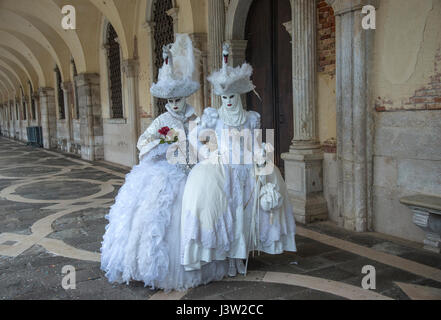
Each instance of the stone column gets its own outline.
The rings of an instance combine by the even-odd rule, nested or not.
[[[293,111],[294,137],[289,152],[281,155],[285,163],[285,169],[286,181],[293,206],[296,220],[302,223],[309,223],[314,221],[327,219],[327,204],[323,194],[323,153],[318,139],[317,120],[316,47],[316,2],[308,0],[292,0],[292,24],[293,72]]]
[[[15,135],[14,137],[19,140],[22,140],[22,118],[23,120],[22,113],[22,106],[21,104],[22,100],[21,96],[15,98],[15,103],[17,110],[18,116],[18,120],[16,117]]]
[[[73,101],[72,100],[72,83],[70,82],[63,82],[61,85],[61,89],[63,90],[64,104],[65,116],[66,134],[67,132],[66,139],[66,152],[72,152],[72,115],[71,111],[72,107],[71,105]]]
[[[230,45],[230,53],[229,62],[232,66],[236,66],[240,65],[245,62],[246,58],[247,40],[229,40],[225,41]]]
[[[77,84],[79,99],[80,123],[81,151],[81,158],[90,161],[100,160],[104,158],[104,152],[103,125],[100,100],[100,79],[98,74],[84,73],[74,77]]]
[[[195,70],[194,79],[198,81],[201,85],[201,89],[191,97],[188,102],[194,107],[197,114],[200,115],[202,114],[204,108],[209,105],[209,84],[207,80],[208,74],[207,57],[208,59],[207,46],[207,33],[194,33],[190,34],[195,50]]]
[[[224,0],[208,0],[208,16],[210,20],[208,24],[208,54],[209,74],[215,70],[219,69],[222,65],[222,45],[224,41],[225,29],[225,5]],[[211,101],[211,106],[215,108],[220,108],[221,104],[221,99],[217,96],[210,89]]]
[[[139,62],[133,59],[123,60],[122,67],[122,71],[126,78],[127,88],[128,107],[127,110],[128,111],[127,120],[130,127],[131,135],[131,141],[130,145],[131,153],[131,161],[132,165],[136,165],[138,162],[137,143],[139,135],[140,135],[139,130],[140,124],[138,123],[139,119],[138,112],[138,80]]]
[[[56,148],[57,144],[56,137],[56,114],[55,93],[54,88],[40,88],[39,91],[40,102],[41,112],[41,119],[43,135],[43,148],[48,149]]]
[[[245,62],[246,58],[247,40],[229,40],[225,41],[230,45],[230,50],[229,65],[236,67],[236,66],[240,65]],[[241,97],[242,103],[245,108],[246,106],[246,94],[242,94]]]
[[[10,114],[10,124],[9,133],[9,137],[13,138],[14,137],[15,127],[15,120],[14,122],[15,117],[14,100],[10,100],[9,102]]]
[[[377,0],[326,0],[333,7],[336,18],[336,66],[337,130],[338,189],[338,212],[343,218],[345,228],[362,232],[372,228],[372,154],[373,140],[372,136],[373,126],[371,106],[369,80],[369,66],[372,55],[374,30],[363,30],[362,25],[362,20],[364,16],[361,11],[364,5],[372,5],[377,8]]]

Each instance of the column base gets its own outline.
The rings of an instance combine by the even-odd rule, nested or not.
[[[289,192],[291,204],[293,205],[293,209],[295,220],[300,223],[307,224],[319,221],[324,221],[328,220],[328,211],[326,199],[324,198],[323,194],[314,194],[308,195],[307,199],[298,198],[295,195],[288,191]]]
[[[285,172],[286,182],[296,221],[304,224],[320,221],[327,220],[328,214],[327,202],[323,193],[323,153],[318,145],[310,145],[308,148],[305,144],[300,148],[296,148],[296,145],[293,145],[288,153],[282,154],[282,158],[285,163]]]

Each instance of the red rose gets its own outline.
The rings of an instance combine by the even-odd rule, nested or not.
[[[162,136],[166,136],[170,130],[170,128],[166,126],[164,127],[162,127],[159,131],[158,129],[159,134],[164,135]]]

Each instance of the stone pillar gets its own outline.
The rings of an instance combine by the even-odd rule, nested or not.
[[[293,95],[294,137],[289,152],[281,155],[285,163],[285,169],[286,181],[293,206],[295,217],[298,222],[305,223],[327,219],[327,204],[323,194],[323,153],[318,139],[317,116],[316,51],[316,2],[308,0],[292,0],[292,38],[296,41],[292,41],[293,55]]]
[[[138,123],[139,119],[138,112],[138,80],[139,62],[133,59],[123,60],[122,67],[122,71],[126,78],[127,90],[128,106],[128,110],[127,120],[130,127],[131,135],[131,141],[130,145],[131,153],[131,161],[132,165],[136,165],[138,163],[137,142],[140,135],[139,131],[140,123]]]
[[[16,109],[15,120],[16,118],[15,125],[15,129],[14,138],[20,140],[21,140],[21,131],[22,113],[21,100],[19,97],[15,97],[14,102]],[[17,116],[18,114],[18,118]]]
[[[208,74],[208,67],[207,38],[207,34],[203,33],[194,33],[190,34],[195,50],[195,73],[193,78],[201,84],[201,89],[191,97],[188,102],[195,108],[195,112],[199,115],[201,115],[205,107],[209,105],[209,101],[210,101],[208,93],[209,91],[209,84],[207,80]]]
[[[326,0],[333,7],[336,18],[336,66],[337,130],[338,191],[338,214],[343,217],[344,228],[361,232],[372,229],[372,175],[373,121],[371,108],[369,80],[369,66],[372,55],[374,30],[363,30],[362,25],[362,20],[364,16],[361,11],[364,5],[372,5],[377,7],[377,0]]]
[[[103,125],[100,100],[100,79],[98,74],[84,73],[86,74],[79,74],[75,79],[77,86],[79,98],[80,124],[81,150],[81,158],[89,161],[100,160],[104,158],[104,152]]]
[[[65,116],[66,134],[67,132],[66,139],[66,152],[72,152],[73,135],[72,134],[72,114],[71,112],[73,100],[72,97],[72,83],[70,82],[63,82],[61,85],[61,89],[63,90],[64,104]]]
[[[246,58],[247,40],[229,40],[225,41],[230,45],[230,50],[229,65],[236,67],[236,66],[240,65],[245,62]],[[246,94],[242,94],[244,95],[241,95],[242,104],[246,107]]]
[[[24,108],[23,112],[26,112],[26,120],[23,121],[22,136],[23,134],[23,141],[28,141],[27,131],[27,127],[30,127],[31,125],[31,119],[30,104],[30,100],[28,96],[24,96],[23,95],[22,100],[24,104]]]
[[[210,20],[208,24],[208,55],[209,73],[210,73],[218,69],[222,66],[222,45],[224,41],[225,29],[225,5],[224,0],[208,0],[208,16]],[[221,99],[217,96],[210,89],[211,101],[211,106],[215,108],[220,108],[221,104]]]
[[[55,92],[53,88],[40,88],[39,91],[40,102],[41,112],[41,119],[43,135],[43,148],[48,149],[56,148],[57,144],[56,137],[56,111],[55,96]]]
[[[15,117],[14,100],[10,100],[9,103],[10,114],[10,118],[9,137],[13,138],[14,137],[15,127],[14,123],[16,122],[14,121]]]
[[[245,62],[246,58],[247,40],[229,40],[225,41],[230,45],[230,53],[229,62],[232,66],[236,66],[240,65]]]

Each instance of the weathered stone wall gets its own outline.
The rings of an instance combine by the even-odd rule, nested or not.
[[[399,203],[399,199],[403,196],[420,193],[424,194],[441,195],[441,28],[441,1],[423,0],[383,0],[377,12],[377,28],[375,44],[374,73],[372,84],[375,101],[375,129],[373,198],[375,231],[389,234],[421,242],[425,235],[413,224],[411,211]]]
[[[125,121],[125,119],[118,120],[106,119],[104,122],[104,160],[115,163],[121,164],[129,167],[133,166],[131,154],[131,140],[130,129],[129,125]]]

